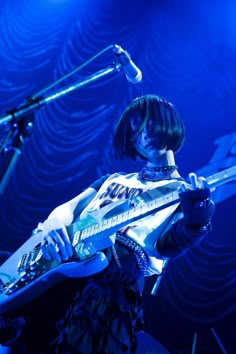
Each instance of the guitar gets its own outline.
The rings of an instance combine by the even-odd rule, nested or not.
[[[16,311],[23,305],[32,299],[37,297],[58,282],[67,277],[78,278],[86,277],[97,273],[105,269],[108,265],[108,261],[102,250],[114,244],[116,232],[127,225],[159,211],[168,210],[170,215],[179,203],[179,197],[176,187],[176,181],[169,184],[170,186],[169,190],[174,189],[174,191],[166,193],[160,196],[159,188],[155,188],[142,193],[134,197],[130,200],[122,200],[111,204],[104,207],[98,211],[91,212],[83,219],[75,222],[66,228],[72,243],[73,255],[70,260],[61,262],[54,260],[47,260],[43,257],[41,249],[41,244],[43,233],[39,232],[30,237],[20,248],[1,265],[0,270],[0,314],[7,314]],[[206,178],[211,189],[230,181],[236,179],[236,165]],[[149,239],[147,235],[143,235],[143,239],[134,240],[144,248],[153,248],[155,240]]]

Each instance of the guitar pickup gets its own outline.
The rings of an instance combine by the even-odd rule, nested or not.
[[[77,244],[75,248],[74,249],[75,253],[73,256],[73,258],[81,260],[81,261],[91,257],[95,254],[96,254],[96,250],[94,246],[93,246],[91,242],[82,242],[78,244]]]

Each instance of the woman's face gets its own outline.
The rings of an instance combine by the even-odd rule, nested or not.
[[[151,162],[156,162],[166,151],[166,149],[159,149],[159,143],[157,133],[155,127],[156,122],[152,118],[148,119],[146,123],[142,124],[142,120],[139,116],[131,119],[131,127],[134,133],[133,144],[139,154],[145,159]]]

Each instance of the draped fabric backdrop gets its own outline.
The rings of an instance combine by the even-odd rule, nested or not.
[[[115,60],[111,45],[117,44],[128,51],[136,65],[142,70],[143,81],[135,85],[127,81],[123,70],[113,73],[58,98],[18,121],[1,121],[0,130],[1,141],[0,174],[1,179],[0,220],[1,229],[0,252],[2,262],[27,239],[38,222],[43,221],[54,207],[75,196],[93,181],[105,173],[117,171],[131,171],[139,169],[139,163],[114,160],[111,148],[111,139],[115,123],[130,100],[142,94],[151,93],[158,94],[173,102],[185,122],[187,134],[185,146],[176,156],[180,172],[184,178],[189,172],[196,171],[208,176],[234,165],[236,161],[235,97],[236,85],[236,28],[235,23],[236,5],[233,0],[224,1],[150,0],[143,1],[69,0],[1,0],[0,11],[0,109],[3,116],[35,97],[48,97],[83,80],[101,70],[111,66]],[[148,278],[144,294],[145,322],[146,330],[157,339],[172,353],[191,353],[194,336],[197,340],[196,353],[222,353],[222,344],[227,353],[236,353],[235,301],[236,295],[236,280],[235,196],[236,182],[231,180],[213,192],[217,207],[213,222],[213,231],[196,249],[192,249],[181,258],[169,261],[155,296],[149,294],[156,277]],[[18,131],[25,137],[20,155],[18,149],[12,148],[13,133]],[[50,86],[65,75],[66,79],[54,87]],[[14,155],[17,162],[8,165]]]

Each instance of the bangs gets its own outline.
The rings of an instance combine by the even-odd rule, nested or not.
[[[134,99],[131,103],[125,110],[121,116],[116,128],[113,140],[113,144],[115,156],[119,158],[124,158],[128,157],[135,160],[138,156],[135,148],[133,142],[145,127],[152,121],[152,133],[157,137],[158,143],[157,149],[163,149],[172,150],[176,152],[182,148],[185,136],[185,130],[183,122],[172,104],[166,100],[155,95],[147,95]]]

